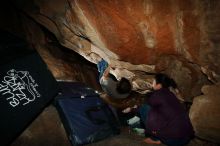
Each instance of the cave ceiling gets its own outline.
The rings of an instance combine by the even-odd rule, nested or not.
[[[16,3],[17,8],[34,21],[43,26],[55,35],[60,44],[76,52],[92,63],[96,63],[100,58],[104,58],[112,67],[111,73],[118,78],[124,76],[132,81],[134,89],[143,92],[148,91],[150,81],[152,77],[151,73],[161,72],[166,73],[175,79],[184,97],[191,97],[201,94],[200,90],[203,85],[212,83],[213,84],[219,82],[220,78],[220,46],[219,42],[220,36],[220,22],[219,17],[220,1],[196,0],[128,0],[17,0]],[[30,25],[26,24],[27,30],[31,31]]]

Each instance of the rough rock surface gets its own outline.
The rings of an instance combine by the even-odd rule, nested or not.
[[[192,108],[191,106],[190,113],[190,117],[195,131],[197,136],[199,136],[201,138],[209,140],[215,142],[220,143],[220,111],[220,84],[219,82],[218,84],[210,86],[211,85],[202,87],[202,91],[204,95],[199,96],[194,98]]]
[[[16,2],[18,7],[37,22],[45,27],[54,34],[62,45],[75,51],[93,63],[97,63],[97,59],[104,58],[116,69],[110,71],[118,78],[124,76],[131,80],[134,84],[134,89],[142,89],[144,83],[147,91],[149,82],[143,81],[140,75],[144,73],[161,72],[165,72],[176,78],[184,97],[190,98],[200,94],[199,90],[203,85],[208,83],[208,79],[215,83],[219,80],[220,71],[219,64],[220,51],[218,42],[220,29],[219,13],[220,1],[198,0],[176,0],[159,0],[155,1],[151,0],[116,0],[112,1],[108,0],[103,1],[97,0],[90,1],[88,0],[43,0],[39,1],[33,0],[20,0]],[[163,62],[163,58],[171,58]],[[172,62],[177,62],[177,66]],[[147,74],[143,75],[147,78]]]
[[[129,79],[133,84],[133,89],[141,93],[145,93],[149,90],[152,79],[152,73],[158,72],[162,72],[166,73],[175,79],[183,96],[188,100],[201,94],[201,87],[207,84],[213,84],[213,87],[208,87],[209,91],[205,92],[207,87],[203,88],[204,95],[200,98],[195,98],[193,105],[190,111],[196,134],[202,138],[214,141],[218,141],[219,137],[218,121],[219,117],[216,112],[219,108],[214,104],[219,103],[218,96],[213,94],[219,92],[219,85],[216,84],[220,81],[220,42],[219,44],[220,36],[220,1],[200,0],[115,0],[23,0],[17,0],[16,5],[22,14],[23,22],[29,39],[38,40],[35,37],[39,35],[30,23],[35,23],[48,30],[53,33],[61,45],[74,51],[79,54],[92,63],[96,63],[100,58],[104,58],[112,66],[111,73],[118,78],[123,76]],[[73,80],[79,77],[83,80],[83,76],[79,75],[75,72],[71,65],[63,65],[66,63],[52,58],[51,60],[46,60],[55,76],[59,79]],[[43,47],[33,43],[34,47],[37,48],[41,55],[45,58],[51,57]],[[50,52],[56,51],[51,48]],[[76,70],[82,68],[78,66]],[[74,71],[74,76],[70,73]],[[211,115],[215,115],[213,120]],[[206,121],[211,123],[204,123]],[[66,71],[60,71],[66,69]]]
[[[47,30],[43,29],[43,30],[35,23],[29,19],[28,20],[25,16],[21,19],[26,22],[29,26],[25,29],[28,34],[27,40],[32,46],[32,48],[36,49],[47,65],[49,69],[57,80],[74,81],[79,82],[83,82],[92,87],[99,90],[100,86],[97,79],[98,73],[96,65],[86,60],[81,56],[72,50],[69,49],[63,46],[61,46],[52,33]]]

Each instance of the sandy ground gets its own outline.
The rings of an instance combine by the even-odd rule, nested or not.
[[[49,106],[40,114],[24,132],[10,145],[12,146],[71,146],[59,116],[56,110],[53,106]],[[121,128],[121,132],[119,135],[113,136],[98,142],[91,144],[86,145],[89,146],[156,146],[154,145],[147,144],[143,142],[144,137],[138,135],[133,132],[130,132],[129,128],[124,126]],[[219,145],[213,143],[201,140],[197,138],[195,138],[186,146],[217,146]],[[164,146],[162,143],[161,145],[157,145],[160,146]]]

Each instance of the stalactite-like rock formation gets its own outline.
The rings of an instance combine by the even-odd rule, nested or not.
[[[174,78],[177,82],[185,98],[189,98],[200,94],[200,88],[209,81],[214,82],[218,82],[220,72],[218,59],[220,54],[217,41],[219,38],[219,27],[218,12],[219,2],[203,1],[198,0],[194,1],[190,0],[182,1],[181,0],[175,1],[171,0],[163,1],[142,0],[134,1],[130,0],[126,1],[108,1],[110,0],[102,1],[96,0],[92,1],[82,0],[69,0],[65,1],[59,0],[48,1],[44,0],[39,1],[31,0],[23,0],[24,3],[17,1],[18,8],[53,33],[62,45],[75,51],[93,63],[97,63],[97,59],[103,58],[109,62],[117,70],[111,70],[118,78],[125,76],[134,82],[134,89],[146,90],[142,87],[144,83],[146,89],[148,82],[141,80],[142,76],[148,76],[142,72],[148,73],[157,72],[165,72]],[[211,24],[215,21],[215,25]]]

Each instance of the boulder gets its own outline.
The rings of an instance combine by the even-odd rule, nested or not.
[[[190,109],[190,118],[194,128],[196,135],[197,136],[203,139],[205,139],[213,142],[220,143],[220,105],[220,83],[219,83],[215,85],[208,85],[203,87],[202,89],[203,95],[194,98],[193,103]]]

